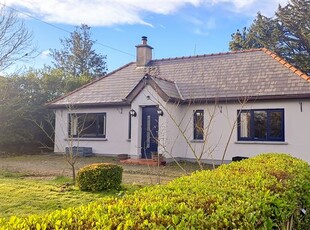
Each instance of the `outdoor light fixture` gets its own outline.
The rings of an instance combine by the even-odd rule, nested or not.
[[[218,107],[220,111],[221,114],[222,112],[222,105],[218,105]]]
[[[195,111],[196,116],[202,116],[202,112],[198,111]]]
[[[132,117],[136,117],[137,115],[136,111],[132,109],[129,111],[129,112]]]
[[[163,116],[164,113],[163,112],[160,108],[157,109],[157,113],[159,116]]]

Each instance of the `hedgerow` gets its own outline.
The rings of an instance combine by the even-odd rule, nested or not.
[[[77,186],[83,191],[101,191],[111,189],[119,189],[121,184],[122,178],[122,173],[123,169],[119,166],[114,164],[108,163],[98,163],[96,164],[92,164],[84,167],[79,170],[77,176]]]
[[[285,154],[264,154],[254,158],[221,166],[214,171],[200,171],[188,176],[179,178],[166,185],[159,185],[145,188],[122,198],[108,198],[98,202],[94,202],[82,207],[55,211],[47,215],[40,216],[36,215],[25,218],[12,217],[0,220],[0,229],[136,229],[234,229],[283,229],[293,214],[295,222],[294,229],[305,229],[306,217],[300,216],[300,208],[307,208],[310,213],[310,169],[307,163]]]

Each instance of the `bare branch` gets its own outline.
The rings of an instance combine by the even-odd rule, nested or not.
[[[32,54],[36,51],[32,43],[33,38],[31,33],[27,30],[23,22],[13,10],[7,9],[3,6],[0,10],[0,48],[1,46],[0,53],[0,71],[2,71],[19,61],[26,61],[32,59]]]

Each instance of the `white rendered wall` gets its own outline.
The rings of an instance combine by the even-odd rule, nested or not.
[[[207,106],[206,105],[194,106],[178,106],[169,103],[166,107],[174,115],[174,119],[168,118],[167,125],[167,148],[170,151],[165,155],[171,155],[175,157],[188,158],[195,158],[195,154],[199,157],[201,152],[203,152],[203,159],[210,159],[221,160],[223,155],[226,144],[229,142],[226,154],[224,160],[231,160],[233,156],[245,156],[249,157],[254,156],[260,153],[269,152],[274,152],[289,153],[294,156],[310,162],[310,142],[308,141],[310,134],[310,100],[293,100],[289,101],[265,102],[252,102],[244,105],[242,109],[284,109],[285,131],[285,142],[237,142],[237,127],[233,128],[233,125],[237,116],[237,110],[242,108],[240,104],[222,104],[216,105],[216,112],[212,113],[215,104]],[[205,143],[193,141],[193,123],[192,118],[194,109],[204,109],[204,120],[205,128],[210,124],[208,139]],[[185,133],[186,138],[183,137],[173,120],[180,122],[182,120],[180,127]],[[230,142],[229,140],[230,130],[233,130]],[[211,123],[209,114],[214,115]],[[302,102],[302,113],[301,108],[299,102]],[[221,107],[222,113],[220,111]]]
[[[88,147],[92,147],[93,152],[97,154],[106,154],[111,155],[124,153],[128,154],[130,151],[130,143],[128,140],[128,125],[129,113],[130,107],[123,107],[119,106],[119,107],[91,108],[91,109],[63,110],[56,110],[55,145],[54,152],[64,152],[66,147],[71,145],[73,146]],[[68,113],[106,113],[106,138],[76,138],[72,140],[68,139]]]
[[[237,127],[233,128],[233,125],[237,116],[237,110],[242,108],[239,103],[221,104],[214,106],[214,104],[189,106],[187,105],[177,105],[170,103],[165,103],[150,86],[146,86],[137,97],[133,101],[131,107],[111,107],[91,109],[81,109],[69,112],[94,113],[104,112],[107,114],[106,133],[106,140],[93,138],[92,139],[84,138],[71,144],[86,147],[92,147],[94,153],[101,154],[113,154],[126,153],[137,159],[141,156],[141,130],[142,110],[143,106],[157,105],[164,111],[164,115],[159,117],[159,141],[158,152],[164,154],[168,158],[174,157],[195,159],[194,151],[198,157],[203,153],[202,159],[213,160],[221,160],[232,129],[232,135],[228,145],[227,152],[224,159],[228,161],[234,156],[245,156],[249,157],[266,152],[274,152],[289,153],[310,163],[310,143],[309,139],[310,135],[310,100],[271,101],[259,102],[251,102],[244,105],[242,109],[284,109],[285,131],[285,142],[237,142]],[[56,125],[55,152],[63,152],[66,146],[70,144],[67,137],[68,133],[68,110],[56,110]],[[204,109],[204,121],[205,127],[210,126],[209,129],[207,143],[193,141],[193,111],[197,109]],[[131,140],[128,140],[128,113],[131,108],[137,112],[137,116],[132,118],[132,127]],[[210,114],[214,121],[210,122]],[[302,102],[302,113],[301,111],[300,102]],[[184,131],[184,135],[179,131]]]

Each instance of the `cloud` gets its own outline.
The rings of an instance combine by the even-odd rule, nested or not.
[[[288,1],[286,0],[158,0],[154,1],[136,0],[59,0],[50,0],[46,1],[38,0],[6,0],[6,5],[13,7],[28,13],[35,17],[39,18],[45,21],[53,23],[63,23],[73,25],[79,25],[83,23],[93,26],[109,26],[129,24],[140,24],[149,26],[153,25],[144,19],[145,15],[153,13],[154,14],[169,15],[177,13],[178,11],[187,6],[198,7],[211,7],[215,5],[232,6],[227,8],[229,10],[246,14],[255,10],[255,14],[258,10],[263,13],[270,10],[275,11],[279,3],[284,4]]]
[[[211,0],[209,1],[204,1],[205,4],[209,2],[210,3],[211,1],[211,5],[218,5],[220,4],[230,11],[235,12],[246,15],[255,15],[259,11],[265,15],[269,16],[273,16],[279,4],[283,6],[287,4],[289,0]]]
[[[50,50],[46,50],[41,52],[41,57],[45,59],[48,58],[49,58],[50,54]]]
[[[194,28],[194,32],[193,30],[194,34],[202,36],[207,36],[210,34],[208,32],[204,31],[200,30],[202,29],[196,28],[195,30]]]
[[[190,16],[185,18],[186,20],[193,24],[193,26],[192,30],[194,34],[202,36],[207,36],[210,34],[209,31],[214,29],[218,27],[217,26],[215,18],[211,17],[206,18],[206,17],[203,19],[195,18]]]
[[[142,14],[149,13],[161,14],[165,15],[172,14],[182,7],[187,4],[198,6],[200,2],[199,0],[160,0],[152,1],[130,0],[94,0],[90,1],[86,0],[50,0],[46,1],[38,0],[7,0],[6,5],[17,8],[43,20],[55,23],[64,23],[74,25],[85,23],[92,26],[108,26],[126,24],[142,24],[152,26],[151,24],[147,22],[142,18]]]

